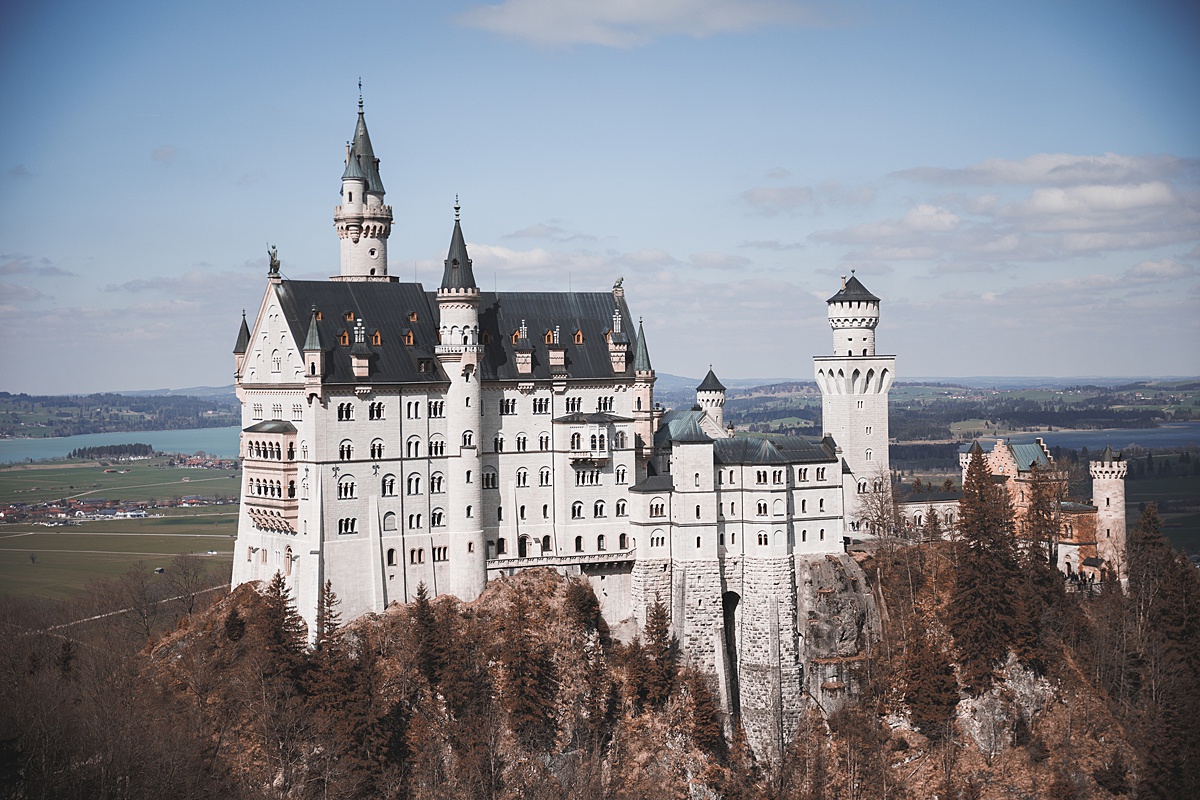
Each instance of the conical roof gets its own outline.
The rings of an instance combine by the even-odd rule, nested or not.
[[[472,271],[472,263],[468,255],[456,207],[456,218],[442,280],[440,285],[440,289],[478,289]]]
[[[633,362],[633,367],[636,372],[642,372],[651,371],[652,369],[645,337],[641,321],[639,319],[639,324],[636,347]]]
[[[1104,463],[1110,463],[1121,460],[1121,454],[1114,451],[1111,446],[1107,446],[1102,453],[1099,460]]]
[[[696,392],[726,392],[726,387],[722,385],[716,376],[711,367],[700,385],[696,388]]]
[[[319,330],[317,312],[315,304],[311,310],[311,314],[310,323],[303,347],[303,351],[320,351],[324,349]]]
[[[233,353],[236,354],[244,354],[247,350],[250,338],[250,334],[244,311],[243,310],[241,325]]]
[[[881,300],[873,294],[852,274],[839,292],[827,300],[828,303],[845,302],[873,302],[877,303]]]
[[[361,179],[366,181],[366,187],[368,191],[384,195],[385,190],[380,177],[378,167],[379,162],[374,155],[360,101],[357,123],[343,179]]]

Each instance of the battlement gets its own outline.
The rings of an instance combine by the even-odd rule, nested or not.
[[[1123,461],[1114,461],[1112,462],[1090,462],[1089,467],[1090,476],[1094,479],[1107,479],[1111,480],[1124,479],[1127,474],[1127,464]]]

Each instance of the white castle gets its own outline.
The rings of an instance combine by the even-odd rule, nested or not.
[[[620,280],[610,292],[484,292],[476,285],[457,207],[442,279],[436,291],[389,276],[386,252],[392,219],[360,102],[355,137],[348,147],[335,223],[341,243],[341,270],[327,281],[286,281],[274,253],[261,306],[251,325],[244,316],[235,351],[235,385],[243,406],[243,489],[232,585],[284,575],[302,615],[314,631],[321,586],[330,580],[347,620],[414,598],[418,586],[470,602],[493,577],[532,567],[548,567],[589,580],[610,623],[643,623],[654,602],[666,603],[685,658],[714,676],[724,708],[739,715],[756,749],[778,754],[793,730],[807,695],[826,706],[848,688],[847,663],[857,659],[876,618],[864,576],[845,551],[858,499],[888,472],[888,398],[896,358],[874,352],[880,301],[852,276],[828,302],[834,355],[815,357],[815,375],[823,397],[823,437],[735,437],[722,418],[726,392],[712,370],[698,387],[694,409],[664,410],[654,400],[655,375],[642,325],[635,330]]]

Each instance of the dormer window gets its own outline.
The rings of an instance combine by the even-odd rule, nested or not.
[[[409,330],[404,333],[404,341],[407,346],[412,346],[414,343],[414,336],[413,331]]]
[[[547,330],[544,336],[544,343],[548,345],[553,344],[554,339],[552,330]]]
[[[514,346],[518,344],[520,337],[520,331],[515,329],[511,336],[511,341]]]
[[[344,319],[349,322],[352,322],[356,319],[354,311],[346,311],[344,315]]]
[[[483,345],[488,345],[491,343],[491,339],[490,335],[487,331],[483,331],[481,336],[481,340]]]
[[[381,333],[377,330],[372,334],[371,341],[372,345],[377,346],[381,345]]]
[[[578,345],[582,345],[584,343],[584,339],[583,334],[581,330],[576,330],[574,337],[574,344]]]
[[[418,315],[416,311],[409,311],[408,318],[409,322],[413,322],[414,323],[418,321]]]
[[[323,318],[322,312],[318,310],[315,317],[317,321],[321,321]]]
[[[350,342],[349,332],[343,330],[341,334],[339,335],[338,339],[340,346],[349,346]]]

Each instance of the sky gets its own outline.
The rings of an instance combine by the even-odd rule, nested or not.
[[[643,320],[656,370],[700,378],[710,364],[722,378],[812,378],[812,357],[832,350],[825,303],[852,270],[882,302],[877,349],[897,356],[897,377],[1200,375],[1200,6],[1179,2],[793,2],[789,0],[564,0],[192,3],[46,1],[0,4],[0,336],[0,392],[62,393],[228,385],[234,344],[243,308],[254,317],[266,287],[267,243],[277,245],[285,277],[320,280],[339,271],[333,215],[361,82],[366,118],[395,220],[389,243],[389,272],[436,289],[450,238],[455,195],[480,288],[605,291],[622,276],[630,309]]]

